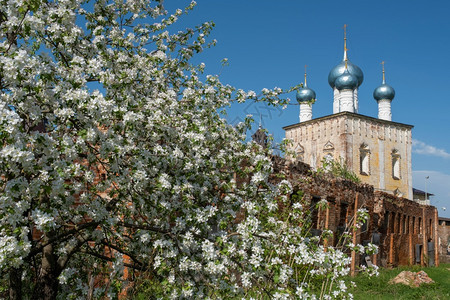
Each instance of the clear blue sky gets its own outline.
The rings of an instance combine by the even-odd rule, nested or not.
[[[304,65],[308,65],[308,86],[316,91],[317,101],[313,106],[313,118],[332,114],[332,91],[327,82],[328,71],[343,59],[343,25],[348,23],[348,52],[350,61],[359,66],[364,73],[365,79],[359,90],[359,113],[377,118],[377,104],[372,95],[373,91],[381,82],[381,61],[385,61],[387,83],[395,89],[396,96],[392,104],[393,121],[414,125],[413,139],[417,140],[413,148],[413,187],[435,193],[432,203],[438,207],[440,216],[450,217],[450,19],[450,1],[379,0],[375,1],[332,1],[318,0],[314,1],[218,0],[198,0],[196,9],[188,16],[182,18],[179,26],[188,27],[206,21],[214,21],[217,25],[211,36],[219,41],[217,46],[197,56],[196,61],[205,63],[209,74],[220,74],[221,81],[246,90],[254,90],[258,93],[264,87],[271,88],[275,87],[288,88],[303,81]],[[278,142],[285,136],[281,127],[298,122],[299,107],[292,105],[285,110],[270,110],[259,104],[233,108],[228,115],[231,123],[250,112],[257,120],[262,112],[264,126]],[[188,2],[187,1],[165,1],[166,8],[170,10]],[[228,58],[230,65],[222,69],[220,63],[221,58]],[[294,101],[295,92],[288,96]]]

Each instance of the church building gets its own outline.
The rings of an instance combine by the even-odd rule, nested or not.
[[[321,166],[323,160],[334,160],[346,164],[347,168],[355,173],[363,182],[374,186],[375,190],[386,192],[413,200],[411,159],[412,143],[411,131],[413,126],[392,121],[391,104],[396,92],[390,85],[386,84],[384,66],[381,85],[374,89],[373,96],[378,104],[378,118],[369,117],[358,113],[359,100],[358,89],[363,82],[364,76],[362,70],[348,59],[346,43],[346,35],[344,35],[344,53],[343,60],[331,70],[328,76],[328,82],[333,91],[333,110],[333,114],[313,119],[312,114],[312,107],[316,98],[315,92],[307,86],[306,73],[303,87],[298,90],[296,97],[300,107],[299,123],[283,127],[287,139],[291,140],[290,148],[291,154],[290,159],[305,162],[315,169]]]

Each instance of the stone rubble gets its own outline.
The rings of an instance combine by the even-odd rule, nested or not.
[[[397,284],[399,283],[413,287],[418,287],[422,284],[426,284],[433,283],[435,282],[427,275],[427,273],[422,270],[416,273],[409,271],[403,271],[398,275],[394,278],[389,281],[390,284]]]

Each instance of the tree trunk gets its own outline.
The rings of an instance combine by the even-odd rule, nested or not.
[[[33,293],[32,298],[39,300],[52,300],[56,299],[59,284],[58,277],[61,271],[57,263],[57,259],[53,252],[53,248],[51,244],[44,247],[43,251],[43,255],[38,279],[35,287]]]
[[[12,300],[21,300],[22,298],[22,269],[19,269],[15,268],[10,270],[9,275],[9,299]]]

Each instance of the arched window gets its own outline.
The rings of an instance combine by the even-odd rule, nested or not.
[[[393,150],[392,153],[392,177],[397,180],[398,180],[401,178],[400,173],[400,160],[401,158],[399,152],[398,154],[398,150]]]
[[[370,173],[370,151],[368,145],[364,143],[360,147],[360,174],[365,175],[369,175]]]
[[[311,153],[310,160],[310,166],[311,166],[313,170],[315,170],[317,166],[316,161],[316,157],[315,153]]]

